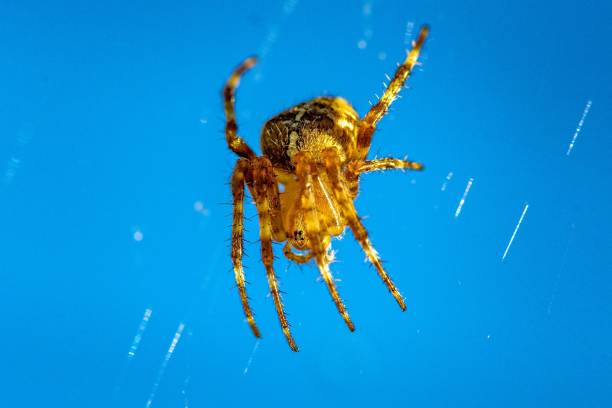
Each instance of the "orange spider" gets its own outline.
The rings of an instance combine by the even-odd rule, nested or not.
[[[242,264],[243,240],[244,185],[246,184],[255,202],[259,218],[262,261],[266,269],[268,282],[283,332],[291,349],[298,352],[283,307],[277,278],[274,271],[272,242],[286,242],[283,252],[289,260],[302,264],[314,259],[338,310],[350,330],[354,331],[354,326],[336,288],[329,266],[331,255],[328,251],[332,237],[341,235],[348,225],[370,261],[402,310],[406,309],[404,299],[384,269],[378,256],[370,241],[353,203],[358,193],[359,177],[362,173],[386,169],[403,169],[420,170],[424,167],[419,163],[392,158],[366,160],[376,126],[396,97],[414,67],[428,33],[428,26],[423,26],[413,47],[378,101],[362,120],[345,99],[337,97],[319,97],[286,110],[266,122],[261,137],[263,155],[258,156],[237,133],[234,106],[234,94],[242,74],[255,65],[255,57],[248,58],[236,68],[225,85],[223,92],[226,121],[226,139],[229,148],[240,157],[231,177],[231,189],[233,197],[233,220],[231,254],[235,276],[245,316],[255,337],[261,337],[248,301]],[[284,192],[279,192],[278,182],[284,185]]]

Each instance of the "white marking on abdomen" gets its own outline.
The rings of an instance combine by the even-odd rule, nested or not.
[[[296,131],[292,131],[289,136],[289,146],[287,150],[289,157],[292,157],[294,154],[298,152],[297,143],[297,141],[299,137],[298,133]]]

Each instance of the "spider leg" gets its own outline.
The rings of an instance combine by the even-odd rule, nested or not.
[[[381,97],[378,101],[370,110],[361,121],[357,141],[357,146],[360,157],[365,158],[369,150],[373,134],[377,124],[386,113],[389,107],[399,93],[404,83],[411,73],[414,66],[416,65],[419,54],[426,38],[429,30],[428,26],[423,26],[416,41],[413,43],[413,47],[407,55],[406,59],[397,69],[394,76]]]
[[[267,191],[270,178],[274,175],[269,173],[270,168],[268,158],[256,158],[253,163],[254,181],[254,194],[259,217],[262,260],[266,269],[267,278],[278,316],[283,332],[289,345],[292,350],[297,352],[298,348],[291,334],[288,321],[285,314],[277,278],[273,266],[273,261],[274,257],[272,245],[272,234],[270,208]]]
[[[256,57],[250,57],[245,60],[235,69],[226,83],[223,90],[224,107],[226,118],[226,126],[225,131],[227,144],[230,149],[239,156],[245,158],[252,159],[256,157],[254,152],[242,138],[237,135],[237,131],[238,127],[236,122],[234,105],[235,99],[235,90],[239,83],[241,75],[256,64]]]
[[[272,232],[272,236],[275,241],[280,242],[285,241],[286,235],[283,225],[280,198],[280,194],[273,166],[268,158],[264,157],[260,157],[258,160],[262,165],[266,167],[266,177],[262,181],[265,185],[266,195],[268,199]]]
[[[353,161],[348,163],[346,167],[345,176],[348,182],[349,188],[352,197],[356,196],[356,190],[358,187],[357,180],[361,174],[380,170],[397,169],[406,169],[420,171],[424,169],[424,167],[421,163],[392,158],[382,158],[373,160]]]
[[[329,268],[330,260],[325,246],[321,237],[321,227],[317,216],[317,212],[315,206],[315,199],[313,189],[313,178],[318,177],[311,174],[315,170],[314,166],[303,153],[298,153],[292,158],[296,163],[296,173],[303,184],[303,191],[301,195],[301,206],[304,212],[304,224],[307,237],[310,243],[311,250],[321,274],[326,284],[338,311],[341,315],[350,331],[354,331],[355,327],[338,292],[331,272]]]
[[[346,191],[344,178],[340,171],[340,161],[335,147],[323,150],[322,155],[335,198],[355,237],[366,254],[369,260],[375,267],[379,275],[396,300],[402,310],[406,310],[405,302],[402,296],[390,277],[383,268],[381,261],[376,251],[370,241],[366,230],[359,218],[353,203],[349,197],[349,193]]]
[[[379,170],[398,169],[404,169],[420,171],[424,169],[424,167],[421,163],[393,158],[380,158],[382,159],[367,160],[349,163],[350,171],[355,174],[360,174]]]
[[[255,322],[252,311],[249,304],[246,290],[245,277],[242,264],[243,248],[243,231],[244,227],[243,223],[244,213],[244,191],[245,177],[250,170],[250,161],[241,158],[237,163],[231,178],[231,187],[233,198],[233,216],[232,235],[231,256],[233,263],[235,277],[241,300],[244,313],[253,333],[257,338],[261,337],[259,330]]]

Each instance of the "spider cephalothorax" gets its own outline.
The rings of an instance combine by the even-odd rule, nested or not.
[[[414,67],[428,32],[425,25],[403,63],[398,68],[382,96],[361,120],[349,103],[340,97],[319,97],[286,110],[265,123],[261,136],[262,156],[257,156],[244,140],[238,136],[234,110],[234,93],[241,75],[255,64],[255,58],[248,58],[233,72],[223,91],[226,117],[226,137],[229,148],[239,156],[231,181],[233,200],[232,258],[236,280],[246,318],[255,336],[261,337],[247,298],[242,262],[244,189],[245,183],[256,203],[259,220],[262,257],[272,295],[284,334],[292,350],[298,351],[287,322],[273,265],[272,241],[286,242],[283,251],[287,258],[298,263],[306,263],[314,259],[338,310],[352,332],[354,326],[338,293],[329,266],[331,259],[329,249],[332,237],[340,235],[348,226],[403,311],[406,307],[403,298],[384,269],[353,204],[358,192],[359,177],[362,173],[386,169],[402,169],[421,170],[423,165],[411,161],[389,158],[366,160],[371,140],[377,124],[395,98]],[[279,192],[279,183],[283,185],[284,190]]]

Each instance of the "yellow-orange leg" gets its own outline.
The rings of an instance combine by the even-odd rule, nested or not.
[[[242,138],[237,135],[238,126],[236,121],[234,105],[235,99],[235,90],[239,84],[241,75],[255,65],[257,61],[255,57],[250,57],[245,60],[235,69],[226,83],[223,90],[224,107],[226,118],[226,126],[225,131],[227,144],[230,149],[239,156],[250,159],[256,157],[254,152]]]
[[[365,159],[369,150],[373,134],[377,124],[386,113],[390,105],[396,98],[405,82],[411,73],[415,65],[429,30],[428,26],[423,26],[420,31],[419,35],[412,48],[408,54],[405,60],[397,69],[394,76],[381,97],[360,122],[360,126],[358,134],[357,146],[360,158]]]
[[[244,187],[246,176],[250,170],[249,167],[249,160],[239,159],[231,178],[231,187],[233,198],[233,220],[232,231],[231,254],[236,282],[240,296],[244,313],[253,333],[257,338],[261,337],[260,332],[255,322],[252,311],[249,304],[246,290],[245,277],[242,264],[243,248],[243,231],[244,227],[243,223],[244,207]]]
[[[321,236],[321,227],[316,213],[315,204],[315,199],[313,189],[313,178],[312,173],[315,169],[306,154],[302,153],[297,153],[293,159],[296,164],[296,173],[299,179],[302,184],[301,205],[304,212],[304,224],[307,237],[310,243],[310,247],[318,267],[330,293],[338,311],[343,318],[349,330],[354,331],[355,327],[338,292],[331,272],[329,268],[329,257]]]
[[[253,162],[253,172],[255,199],[259,217],[261,249],[262,260],[266,269],[267,277],[273,299],[282,330],[291,349],[297,352],[298,348],[291,334],[288,321],[285,314],[277,278],[273,266],[273,261],[274,257],[272,245],[272,232],[271,225],[270,208],[268,199],[267,188],[270,178],[274,176],[269,172],[268,162],[266,158],[256,158]]]
[[[353,203],[350,199],[344,185],[343,177],[340,172],[340,163],[336,148],[331,148],[323,151],[322,155],[328,176],[332,185],[334,196],[356,239],[361,246],[369,260],[375,267],[379,275],[388,289],[394,297],[402,310],[406,310],[405,302],[402,296],[390,277],[384,269],[376,251],[370,241],[366,230],[359,218]]]
[[[373,171],[393,169],[404,169],[420,171],[424,169],[424,167],[421,163],[392,158],[379,158],[381,159],[368,160],[357,162],[353,171],[359,174]]]
[[[367,160],[350,162],[346,167],[345,177],[349,183],[349,187],[358,187],[357,181],[359,176],[364,173],[381,170],[398,169],[405,169],[419,171],[424,169],[424,167],[421,163],[392,158],[380,158],[382,159]],[[354,198],[356,195],[356,191],[352,191],[350,196]]]
[[[269,206],[272,234],[272,238],[278,242],[286,241],[286,235],[283,226],[280,199],[280,195],[278,185],[272,164],[268,158],[264,157],[258,157],[257,160],[260,165],[261,166],[265,167],[265,178],[259,181],[265,184],[265,191]]]

